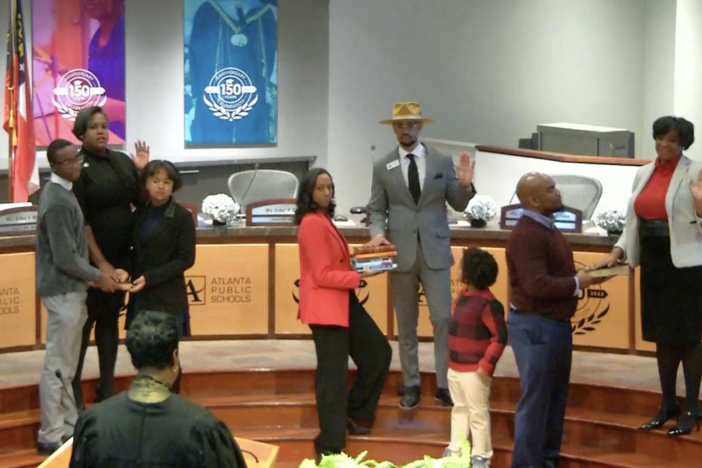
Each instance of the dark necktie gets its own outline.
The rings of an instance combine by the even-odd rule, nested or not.
[[[421,193],[420,182],[419,178],[418,169],[415,158],[416,156],[410,153],[406,156],[410,161],[408,169],[408,184],[410,192],[416,204],[418,204],[420,197]]]

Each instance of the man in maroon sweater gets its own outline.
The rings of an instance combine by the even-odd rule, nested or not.
[[[562,208],[561,196],[552,179],[544,174],[530,173],[521,178],[517,187],[517,195],[524,209],[523,214],[511,234],[506,246],[506,255],[511,291],[508,331],[520,377],[521,395],[515,415],[515,444],[512,457],[512,468],[550,468],[558,466],[572,359],[572,336],[570,320],[576,310],[579,290],[587,288],[594,280],[588,272],[575,270],[572,249],[563,235],[555,226],[552,215]]]

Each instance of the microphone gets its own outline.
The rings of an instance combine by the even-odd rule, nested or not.
[[[242,196],[241,201],[241,210],[243,211],[245,207],[243,204],[246,199],[246,195],[247,195],[257,175],[257,172],[259,168],[259,163],[255,164],[254,172]]]
[[[73,403],[79,416],[83,409],[77,407],[75,399],[71,392],[69,392],[68,387],[65,382],[63,378],[61,370],[57,369],[55,372],[55,376],[58,378],[61,383],[62,388],[71,403]]]

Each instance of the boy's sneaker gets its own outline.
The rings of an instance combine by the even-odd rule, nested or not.
[[[460,452],[455,452],[451,450],[447,447],[444,452],[442,456],[442,458],[453,457],[457,458],[460,457]]]
[[[474,456],[473,455],[472,460],[471,468],[489,468],[490,464],[490,460],[486,458],[478,456]]]

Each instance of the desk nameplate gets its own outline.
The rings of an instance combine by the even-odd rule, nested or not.
[[[8,235],[21,234],[26,234],[35,231],[38,217],[38,206],[30,205],[0,210],[0,234]]]
[[[553,217],[555,222],[555,226],[562,232],[574,233],[578,234],[582,233],[582,211],[569,207],[564,206],[560,211],[554,213]],[[519,204],[515,204],[502,207],[501,211],[500,224],[500,229],[510,230],[514,228],[524,212],[524,208]]]
[[[272,199],[270,200],[264,200],[257,202],[251,203],[246,206],[246,226],[294,226],[294,216],[297,200],[295,199]]]

